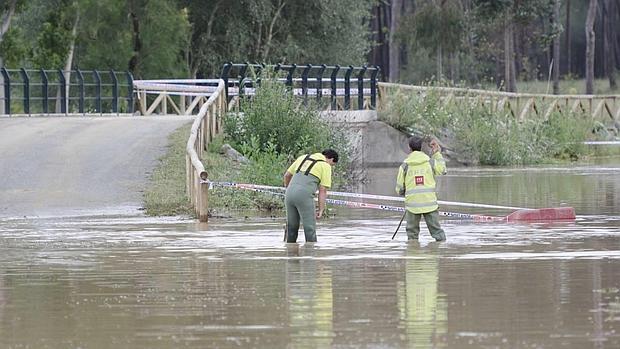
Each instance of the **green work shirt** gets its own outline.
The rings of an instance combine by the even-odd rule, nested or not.
[[[313,175],[319,179],[319,185],[329,188],[331,187],[331,179],[332,171],[331,166],[326,161],[326,156],[320,153],[315,153],[310,156],[311,159],[318,160],[323,160],[316,163],[311,169],[309,174]],[[300,165],[307,155],[307,153],[297,158],[293,163],[286,171],[292,175],[296,175],[295,174]],[[306,169],[313,163],[310,161],[305,161],[301,167],[299,172],[302,173],[306,171]]]

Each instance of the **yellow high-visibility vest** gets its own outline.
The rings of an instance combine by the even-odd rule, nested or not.
[[[399,168],[397,179],[396,192],[400,195],[405,195],[405,208],[409,211],[416,214],[426,213],[434,211],[438,209],[436,190],[436,186],[435,175],[442,175],[446,173],[446,164],[440,152],[433,154],[432,158],[420,151],[414,151],[407,157]]]

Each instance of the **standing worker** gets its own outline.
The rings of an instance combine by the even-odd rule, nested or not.
[[[423,216],[432,237],[437,241],[446,241],[445,233],[441,227],[439,221],[438,205],[437,201],[435,176],[446,174],[446,165],[441,153],[441,148],[435,139],[430,140],[431,157],[421,151],[424,140],[420,137],[414,136],[409,139],[409,147],[411,152],[399,168],[397,178],[396,193],[405,196],[405,212],[407,223],[406,228],[408,240],[417,240],[420,232],[419,222]]]
[[[306,242],[316,242],[316,219],[322,217],[325,208],[325,204],[327,193],[327,189],[331,187],[332,166],[337,163],[339,157],[337,152],[331,149],[326,149],[322,153],[318,153],[303,155],[296,159],[284,174],[284,186],[286,187],[285,204],[287,214],[286,237],[286,242],[296,242],[300,223],[300,218],[303,223]],[[318,196],[318,211],[315,211],[315,206],[313,197],[318,188],[319,193]]]

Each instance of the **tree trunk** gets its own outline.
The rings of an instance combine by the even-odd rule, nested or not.
[[[79,24],[80,18],[79,8],[77,8],[77,2],[75,2],[76,6],[76,18],[72,29],[71,36],[71,41],[64,68],[63,73],[66,82],[65,95],[67,97],[65,101],[65,109],[68,114],[69,112],[69,107],[70,85],[71,71],[74,54],[77,30]],[[56,103],[56,112],[59,113],[61,112],[60,103]],[[60,100],[60,95],[57,100],[61,101]],[[60,93],[60,90],[57,91]]]
[[[8,7],[8,10],[4,16],[3,15],[2,21],[0,24],[0,44],[2,41],[3,37],[6,33],[9,30],[11,21],[15,11],[17,0],[11,0]]]
[[[264,51],[262,59],[263,62],[267,61],[268,58],[272,40],[274,35],[274,30],[275,24],[277,20],[281,13],[281,12],[285,5],[285,3],[283,0],[279,0],[277,7],[276,12],[273,17],[268,29],[266,33],[266,42],[264,46]]]
[[[400,19],[403,5],[402,0],[392,0],[390,9],[391,17],[389,37],[389,62],[390,60],[389,79],[387,79],[391,82],[396,82],[399,80],[400,64],[400,46],[401,46],[395,38],[397,32],[398,32],[400,24]]]
[[[571,48],[572,42],[571,27],[571,18],[570,14],[571,8],[571,0],[566,0],[566,18],[565,33],[566,44],[565,42],[566,50],[566,54],[567,60],[566,67],[566,71],[568,75],[572,75],[572,52]]]
[[[614,0],[604,0],[603,5],[603,17],[606,24],[605,30],[604,47],[604,54],[607,74],[609,81],[611,90],[615,90],[617,86],[616,75],[616,63],[617,65],[615,54],[617,42],[616,41],[617,26],[615,6],[617,6]]]
[[[129,61],[128,67],[129,71],[133,74],[134,78],[141,78],[139,70],[140,64],[140,56],[142,44],[141,42],[140,27],[140,23],[136,7],[134,1],[129,1],[130,10],[129,17],[131,18],[132,26],[133,53]]]
[[[504,32],[504,60],[505,90],[509,92],[516,92],[516,82],[515,73],[516,69],[514,59],[514,53],[513,24],[510,18],[508,13],[506,13],[506,16]]]
[[[558,31],[553,41],[553,57],[552,64],[553,72],[553,94],[559,94],[559,81],[560,59],[560,41],[561,37]],[[552,21],[555,32],[559,28],[560,10],[560,0],[554,0],[553,12]]]
[[[441,81],[443,78],[443,49],[441,41],[438,46],[437,53],[437,78],[436,76],[437,81]]]
[[[595,38],[594,25],[596,16],[597,6],[597,0],[590,0],[587,15],[585,27],[586,41],[586,68],[586,94],[593,94],[594,67],[595,45]]]

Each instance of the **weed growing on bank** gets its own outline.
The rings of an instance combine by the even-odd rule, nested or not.
[[[334,170],[333,186],[345,184],[350,161],[348,145],[344,131],[322,119],[316,106],[302,104],[285,85],[273,80],[265,79],[261,84],[252,98],[243,101],[240,113],[228,113],[224,119],[225,140],[250,160],[251,164],[241,174],[242,178],[250,183],[281,186],[284,172],[294,159],[303,154],[319,152],[327,148],[335,149],[340,155],[339,162]]]
[[[144,208],[147,215],[154,216],[187,215],[193,215],[193,210],[187,197],[185,186],[186,185],[185,162],[185,150],[191,127],[191,123],[178,129],[169,136],[168,141],[169,141],[167,151],[159,160],[158,164],[152,173],[150,182],[144,193]]]
[[[563,159],[575,160],[587,154],[587,149],[581,144],[593,130],[594,122],[581,114],[573,113],[561,114],[557,112],[551,113],[547,119],[539,118],[520,120],[505,111],[500,112],[494,111],[488,106],[480,104],[451,103],[446,106],[437,94],[432,93],[423,99],[417,95],[399,92],[386,97],[379,114],[380,119],[402,131],[411,134],[439,136],[463,162],[486,165],[518,165],[533,164]],[[546,110],[543,103],[538,103],[542,110]]]

